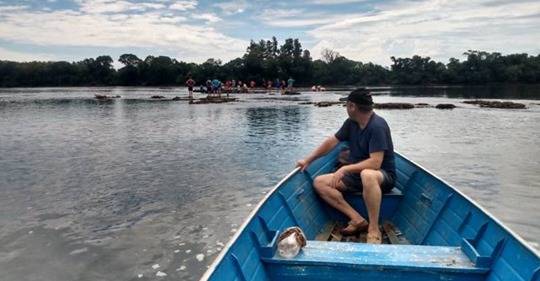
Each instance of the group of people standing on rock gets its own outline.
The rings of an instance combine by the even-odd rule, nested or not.
[[[277,79],[273,80],[275,81],[269,80],[267,80],[263,79],[263,84],[270,93],[272,93],[272,92],[275,87],[276,92],[281,92],[279,93],[283,94],[287,91],[292,91],[295,80],[291,77],[289,77],[288,81]]]
[[[230,93],[248,93],[257,87],[257,83],[253,80],[249,81],[243,81],[234,79],[225,81],[223,84],[219,79],[216,78],[212,80],[208,79],[205,83],[200,85],[199,91],[202,93],[206,93],[210,96],[216,96],[221,97],[222,92],[229,94]],[[278,79],[273,82],[269,80],[262,79],[262,87],[272,93],[274,88],[283,95],[287,91],[293,91],[293,85],[295,81],[291,76],[287,81]],[[188,96],[191,100],[193,97],[193,93],[196,82],[189,74],[185,84],[188,89]]]

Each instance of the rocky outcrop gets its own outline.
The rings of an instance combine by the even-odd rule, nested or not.
[[[282,94],[285,95],[298,95],[302,94],[300,92],[286,91]]]
[[[437,104],[436,107],[438,109],[453,109],[457,107],[453,104]]]
[[[122,97],[118,95],[114,96],[103,95],[95,94],[95,98],[99,100],[104,100],[109,99],[120,98]]]
[[[410,109],[414,108],[414,105],[410,103],[376,103],[378,104],[374,104],[374,108],[379,109]]]
[[[426,103],[417,103],[413,106],[415,106],[415,108],[427,108],[432,107],[432,106]]]
[[[328,107],[334,105],[344,105],[345,103],[341,101],[321,101],[319,102],[301,102],[298,104],[303,105],[313,105],[319,107]]]
[[[233,102],[238,100],[237,98],[225,97],[208,97],[204,98],[201,98],[196,100],[192,100],[188,103],[193,104],[215,104],[222,103]]]
[[[481,107],[490,108],[515,109],[524,109],[526,108],[525,104],[512,102],[508,101],[500,102],[502,101],[493,101],[477,100],[473,100],[471,101],[463,101],[463,103],[469,104],[473,104],[477,105]]]

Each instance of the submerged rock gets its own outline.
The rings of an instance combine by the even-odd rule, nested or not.
[[[426,103],[417,103],[413,106],[415,106],[415,108],[427,108],[432,106]]]
[[[340,101],[320,101],[322,102],[317,102],[311,103],[318,107],[328,107],[334,105],[340,104],[344,104],[344,102]]]
[[[227,97],[208,97],[204,98],[201,98],[197,100],[192,100],[191,99],[190,104],[203,104],[220,103],[224,103],[237,101],[237,98]]]
[[[379,104],[374,104],[374,108],[379,109],[410,109],[414,108],[414,105],[410,103],[377,103]]]
[[[462,101],[464,102],[462,103],[479,105],[480,107],[493,108],[514,109],[524,109],[526,108],[525,104],[512,102],[508,101],[500,102],[502,101],[493,101],[477,100],[473,100],[471,101]]]
[[[120,98],[122,97],[118,95],[114,96],[103,95],[95,94],[95,98],[99,100],[104,100],[109,99]]]
[[[437,104],[436,107],[438,109],[453,109],[457,107],[453,104]]]
[[[175,101],[189,101],[194,99],[195,98],[183,97],[179,97],[177,96],[175,97],[170,100]]]
[[[166,97],[158,95],[155,95],[150,97],[153,99],[163,99]]]

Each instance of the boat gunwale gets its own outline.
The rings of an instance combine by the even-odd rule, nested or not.
[[[224,258],[232,246],[258,212],[262,206],[281,186],[285,182],[301,169],[297,167],[293,170],[281,180],[262,198],[256,207],[255,207],[244,221],[241,226],[231,239],[227,243],[220,253],[211,264],[200,279],[200,281],[208,280],[209,277],[214,273],[217,266]],[[497,224],[520,243],[524,247],[532,253],[538,258],[540,258],[540,251],[532,247],[532,246],[518,234],[513,231],[478,203],[474,200],[452,185],[421,165],[411,160],[398,151],[394,152],[413,165],[429,174],[447,186],[485,214],[489,218]]]
[[[229,251],[232,246],[243,232],[247,226],[255,216],[263,205],[282,185],[286,181],[299,171],[301,168],[297,167],[293,170],[281,180],[263,197],[255,208],[251,212],[231,239],[227,243],[219,255],[214,260],[210,266],[203,275],[200,279],[200,281],[207,280],[214,273],[217,266],[223,260],[225,256]]]
[[[508,227],[501,221],[498,219],[486,209],[477,202],[452,185],[436,175],[421,165],[411,160],[405,156],[401,153],[395,151],[397,154],[418,168],[421,169],[441,182],[449,187],[454,191],[460,195],[474,206],[484,213],[485,215],[496,223],[504,230],[513,237],[523,246],[534,254],[538,258],[540,258],[540,251],[534,248],[524,239],[520,235],[516,233]]]

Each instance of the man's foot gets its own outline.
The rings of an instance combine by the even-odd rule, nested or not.
[[[380,231],[368,232],[367,237],[366,243],[373,244],[381,244],[382,242],[382,235]]]
[[[359,233],[367,230],[369,225],[368,221],[364,219],[365,220],[363,220],[359,222],[349,221],[348,226],[340,230],[341,235],[350,236],[355,235]]]

